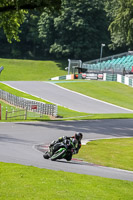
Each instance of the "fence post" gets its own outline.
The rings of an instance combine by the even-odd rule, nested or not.
[[[2,114],[1,107],[1,103],[0,106],[0,121],[1,119],[1,114],[2,116],[1,112]]]
[[[27,108],[26,106],[25,115],[25,121],[27,118]]]
[[[7,121],[7,117],[8,111],[6,107],[6,109],[6,119]]]

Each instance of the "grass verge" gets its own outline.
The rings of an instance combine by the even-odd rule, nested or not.
[[[96,200],[116,200],[120,199],[123,200],[127,200],[132,199],[133,195],[133,182],[105,178],[85,175],[78,174],[59,171],[48,170],[46,169],[40,169],[35,167],[29,166],[31,167],[15,164],[0,163],[0,200],[6,199],[7,200],[18,200],[16,199],[23,200],[42,200],[46,199],[49,200],[76,200],[74,199],[83,200],[87,200],[91,199]]]
[[[118,138],[116,139],[107,139],[92,141],[88,143],[86,144],[88,145],[82,146],[82,147],[78,154],[73,157],[76,157],[81,158],[85,161],[92,163],[109,167],[111,167],[123,169],[133,171],[133,138]]]
[[[67,72],[65,69],[66,65],[67,67],[67,62],[63,61],[42,61],[28,60],[10,59],[0,59],[0,62],[4,69],[1,74],[0,77],[0,81],[41,81],[47,80],[53,77],[57,76],[61,76],[67,74]]]

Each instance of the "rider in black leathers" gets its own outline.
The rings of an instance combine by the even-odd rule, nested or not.
[[[75,154],[77,154],[78,153],[80,148],[81,148],[81,141],[83,137],[83,134],[78,132],[79,133],[75,133],[75,135],[71,137],[66,136],[60,137],[57,141],[53,141],[50,145],[51,148],[52,146],[51,150],[52,148],[52,154],[54,154],[54,152],[58,150],[59,144],[64,141],[68,140],[72,139],[71,140],[73,144],[73,153],[69,154],[67,158],[65,159],[70,160],[72,159],[72,155]]]

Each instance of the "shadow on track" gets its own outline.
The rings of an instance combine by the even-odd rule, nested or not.
[[[39,127],[57,130],[57,131],[60,130],[64,131],[68,133],[69,131],[87,133],[87,134],[94,133],[98,134],[116,136],[114,137],[121,136],[129,136],[133,137],[133,128],[132,123],[133,125],[133,119],[105,119],[103,120],[95,120],[77,121],[55,121],[45,122],[41,122],[33,123],[35,122],[21,123],[17,123],[21,126],[24,125],[28,126]]]
[[[33,143],[33,141],[32,141],[29,142],[29,141],[21,139],[17,139],[12,137],[10,137],[6,134],[0,134],[0,143],[3,143],[1,142],[6,143],[4,142],[8,143],[21,144],[31,144],[31,142]]]

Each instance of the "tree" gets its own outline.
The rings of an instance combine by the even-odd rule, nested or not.
[[[61,1],[59,0],[35,0],[37,1],[33,0],[22,0],[24,1],[20,0],[1,0],[0,5],[0,12],[14,11],[23,10],[30,10],[37,9],[42,10],[43,8],[47,8],[51,10],[53,9],[54,10],[59,10],[61,3]]]
[[[31,0],[1,0],[0,5],[0,27],[2,27],[4,31],[9,42],[11,42],[13,38],[14,39],[18,41],[19,41],[19,37],[18,35],[20,32],[19,27],[20,29],[20,25],[24,22],[25,16],[25,15],[28,11],[29,10],[43,10],[41,9],[46,8],[49,10],[59,10],[61,4],[61,0],[35,0],[37,1]]]
[[[21,33],[19,34],[20,42],[15,41],[15,39],[12,43],[8,43],[5,35],[4,34],[2,28],[0,31],[0,53],[1,57],[8,58],[34,59],[44,59],[44,55],[45,51],[44,47],[42,45],[42,41],[38,36],[38,29],[37,24],[39,19],[40,13],[39,11],[29,11],[25,16],[25,20],[23,24],[21,25],[20,29]]]
[[[110,46],[111,48],[115,49],[118,47],[122,47],[126,46],[132,48],[133,46],[133,0],[114,0],[109,3],[107,3],[106,6],[108,15],[111,17],[111,23],[109,27],[109,29],[111,33],[111,37],[112,43]],[[111,6],[111,12],[109,11],[110,9]]]
[[[100,47],[101,43],[109,43],[109,35],[107,30],[108,28],[108,23],[105,12],[103,8],[104,8],[102,1],[96,0],[84,0],[84,4],[82,0],[75,1],[69,0],[62,0],[61,11],[60,16],[56,13],[49,15],[44,12],[40,18],[39,25],[39,35],[43,40],[45,48],[49,46],[49,52],[58,58],[61,57],[68,57],[76,59],[90,59],[99,57],[100,51]]]

